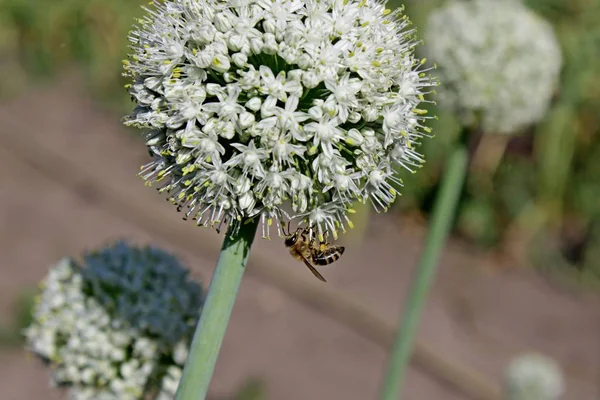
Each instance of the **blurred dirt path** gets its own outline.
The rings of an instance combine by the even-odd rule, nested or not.
[[[45,90],[37,90],[0,105],[0,138],[9,145],[0,148],[0,216],[0,243],[3,277],[0,281],[0,310],[5,314],[22,289],[37,284],[51,264],[64,255],[74,255],[120,237],[142,243],[151,241],[175,252],[192,268],[192,272],[207,285],[221,238],[209,232],[181,222],[176,231],[170,232],[171,223],[164,223],[162,232],[147,232],[123,216],[115,197],[133,206],[129,212],[134,213],[137,203],[155,211],[150,215],[135,215],[159,223],[178,219],[175,209],[134,175],[147,158],[144,146],[135,138],[128,136],[114,116],[98,112],[77,88],[63,85]],[[499,382],[508,359],[522,350],[537,349],[558,359],[569,375],[567,400],[591,400],[600,398],[600,301],[594,296],[577,298],[557,291],[529,272],[497,273],[484,266],[483,258],[454,242],[448,248],[422,323],[420,335],[441,350]],[[244,281],[217,368],[212,393],[225,394],[251,374],[266,378],[271,399],[374,399],[386,358],[382,348],[291,298],[286,293],[249,275]],[[364,246],[347,249],[351,255],[324,271],[332,288],[344,290],[390,322],[397,318],[424,231],[412,225],[395,226],[392,218],[373,218]],[[59,398],[49,389],[38,364],[14,352],[0,356],[0,388],[10,388],[8,399]],[[28,157],[26,150],[10,148],[11,138],[18,138],[21,144],[29,142],[57,154],[110,183],[116,193],[101,193],[93,181],[68,182],[70,186]],[[426,372],[412,368],[404,399],[412,400],[467,399]],[[274,259],[287,256],[279,240],[258,242],[258,251],[272,253]],[[200,249],[213,248],[213,252],[185,252],[184,246],[173,246],[185,236],[203,242]],[[303,280],[313,278],[300,265],[290,261],[282,266]],[[166,242],[164,236],[180,235]]]

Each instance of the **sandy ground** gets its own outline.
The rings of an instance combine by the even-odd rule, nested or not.
[[[0,308],[4,321],[22,290],[36,286],[51,264],[66,255],[76,255],[120,237],[140,243],[153,242],[177,253],[191,268],[195,276],[207,284],[217,256],[217,235],[181,222],[172,207],[134,176],[146,157],[145,148],[123,130],[117,117],[96,110],[77,87],[62,85],[27,92],[18,98],[0,103],[0,169],[0,253],[2,257],[2,278],[0,282]],[[536,350],[556,358],[567,373],[568,400],[592,400],[600,398],[600,299],[596,296],[573,295],[548,284],[544,279],[528,271],[517,271],[492,265],[482,255],[460,243],[450,241],[422,321],[419,336],[451,358],[461,361],[498,384],[509,359],[523,351]],[[358,400],[375,399],[387,356],[383,348],[295,299],[267,281],[248,274],[243,283],[217,367],[210,393],[225,395],[251,375],[266,379],[270,400],[331,399]],[[425,230],[395,217],[378,216],[372,220],[363,245],[349,246],[344,259],[323,271],[331,288],[351,295],[383,318],[393,322],[399,314]],[[0,355],[0,386],[3,400],[64,398],[59,391],[49,389],[47,370],[16,348]],[[403,400],[465,400],[469,398],[423,369],[411,368]],[[285,261],[286,254],[280,241],[257,241],[256,251]],[[174,223],[181,233],[212,245],[198,247],[180,245],[181,239],[168,233]],[[300,279],[314,279],[302,266],[291,261],[282,264]],[[142,206],[153,213],[134,217]],[[69,166],[62,174],[54,158]],[[146,220],[155,222],[153,230],[144,224]]]

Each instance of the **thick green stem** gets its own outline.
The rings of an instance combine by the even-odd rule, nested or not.
[[[214,370],[218,355],[226,330],[245,268],[249,253],[256,231],[259,219],[244,221],[238,231],[233,233],[228,229],[219,257],[191,346],[190,351],[176,395],[176,400],[201,400],[205,399]]]
[[[426,242],[404,310],[398,330],[394,347],[389,361],[388,368],[380,396],[381,400],[397,400],[402,388],[405,374],[412,351],[414,339],[416,335],[422,310],[437,267],[438,262],[451,226],[466,173],[468,158],[467,151],[462,146],[454,151],[448,163],[448,168],[442,182],[442,186],[435,203],[431,223]]]

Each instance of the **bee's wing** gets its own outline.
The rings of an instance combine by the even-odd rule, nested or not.
[[[302,259],[304,263],[316,277],[320,280],[324,282],[328,282],[326,280],[307,259],[303,256],[302,255]]]

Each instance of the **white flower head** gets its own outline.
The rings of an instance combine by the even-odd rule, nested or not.
[[[439,64],[439,77],[441,84],[439,91],[440,104],[454,111],[465,126],[480,124],[485,132],[510,134],[541,120],[547,111],[553,93],[557,85],[561,64],[561,51],[552,26],[527,8],[520,1],[496,0],[456,0],[431,13],[425,32],[427,56]]]
[[[42,285],[43,290],[34,308],[32,324],[24,331],[28,350],[53,364],[53,385],[68,385],[71,389],[71,398],[75,400],[96,399],[124,399],[139,400],[152,391],[160,390],[161,381],[171,367],[180,368],[187,357],[187,347],[191,340],[203,301],[203,293],[200,286],[189,280],[188,273],[174,257],[156,248],[136,248],[119,241],[113,246],[85,255],[82,265],[67,257],[50,270]]]
[[[550,358],[536,354],[525,354],[512,360],[507,370],[506,382],[508,398],[512,400],[557,400],[563,395],[565,388],[565,382],[560,368],[556,362]]]
[[[156,3],[130,35],[132,53],[125,63],[126,74],[133,80],[129,90],[137,105],[127,124],[147,129],[146,142],[153,157],[152,162],[143,167],[140,175],[151,184],[156,182],[185,215],[204,226],[238,225],[244,218],[261,217],[264,237],[275,219],[277,227],[293,218],[333,234],[348,225],[346,213],[353,202],[371,200],[378,211],[386,210],[395,199],[400,181],[394,172],[401,166],[410,169],[424,162],[416,150],[420,139],[430,131],[423,123],[427,117],[419,107],[435,83],[414,54],[417,41],[402,10],[390,11],[382,0],[251,0],[246,2],[213,0],[169,0]],[[288,204],[293,211],[292,217],[284,211]]]

